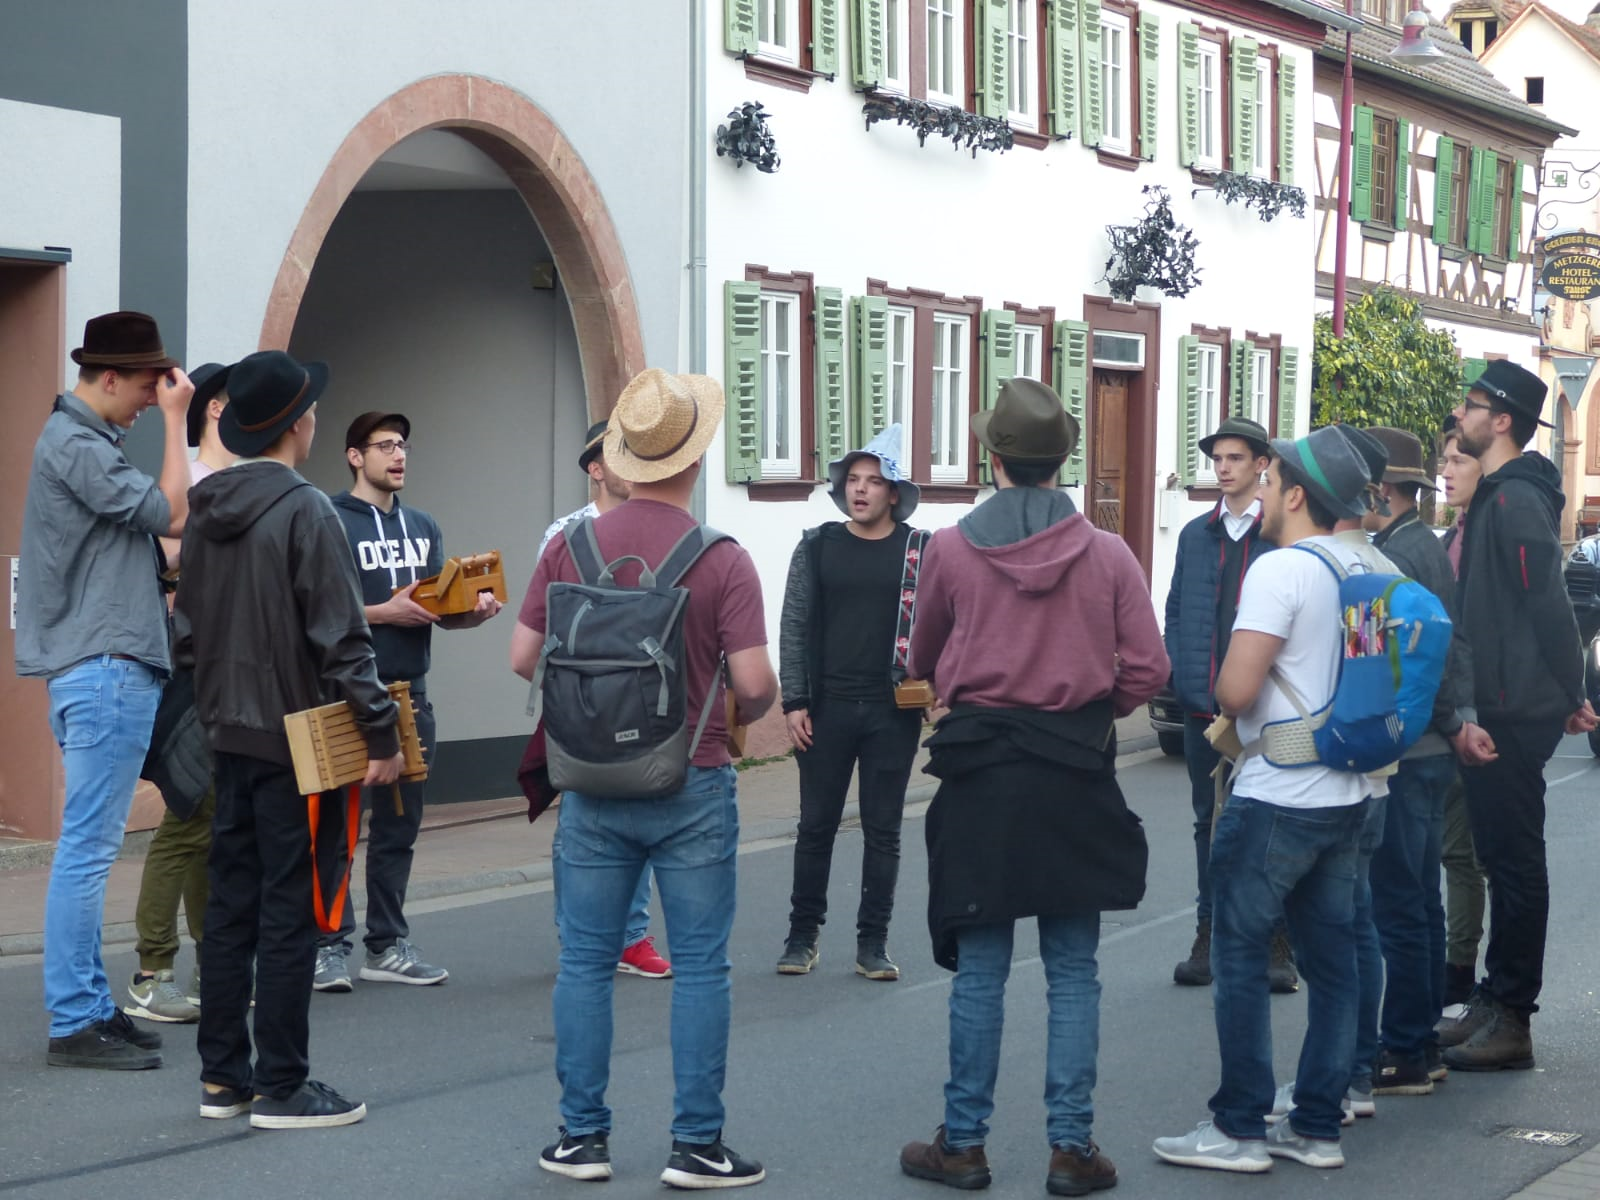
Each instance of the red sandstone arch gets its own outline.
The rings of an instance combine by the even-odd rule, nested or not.
[[[577,337],[591,420],[606,416],[625,383],[646,365],[637,308],[620,242],[598,188],[576,151],[545,112],[516,90],[476,75],[452,74],[425,78],[397,91],[368,113],[344,139],[316,186],[288,245],[270,296],[260,338],[260,348],[287,348],[313,266],[332,222],[361,177],[387,151],[406,136],[432,129],[449,129],[487,154],[505,171],[524,200],[548,244],[568,296]]]

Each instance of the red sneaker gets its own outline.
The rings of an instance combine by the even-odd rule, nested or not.
[[[670,963],[659,955],[654,946],[652,937],[648,936],[625,949],[617,967],[618,972],[650,978],[670,978],[672,974]]]

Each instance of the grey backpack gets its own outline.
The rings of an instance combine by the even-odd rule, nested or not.
[[[730,536],[700,524],[686,533],[654,570],[640,557],[628,554],[608,563],[603,559],[591,519],[582,519],[566,531],[568,548],[582,583],[554,582],[547,589],[547,633],[533,681],[528,711],[537,718],[542,704],[550,781],[554,788],[613,798],[648,798],[669,795],[681,788],[714,704],[720,672],[714,673],[691,741],[686,730],[686,680],[683,655],[683,623],[690,592],[678,583],[709,547]],[[637,587],[617,585],[614,572],[629,560],[642,566]]]

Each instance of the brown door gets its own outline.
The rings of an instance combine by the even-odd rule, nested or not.
[[[1126,373],[1095,370],[1091,409],[1092,435],[1089,447],[1089,517],[1096,528],[1123,535],[1127,492],[1128,465],[1126,460],[1129,394],[1129,382]]]

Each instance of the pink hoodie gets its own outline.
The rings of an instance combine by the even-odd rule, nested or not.
[[[930,541],[919,584],[910,660],[912,677],[930,679],[942,703],[1069,712],[1108,695],[1119,718],[1133,711],[1167,684],[1170,668],[1148,588],[1137,560],[1120,537],[1093,528],[1081,514],[1075,513],[1011,544],[979,547],[968,539],[968,518],[958,527],[939,530]]]

